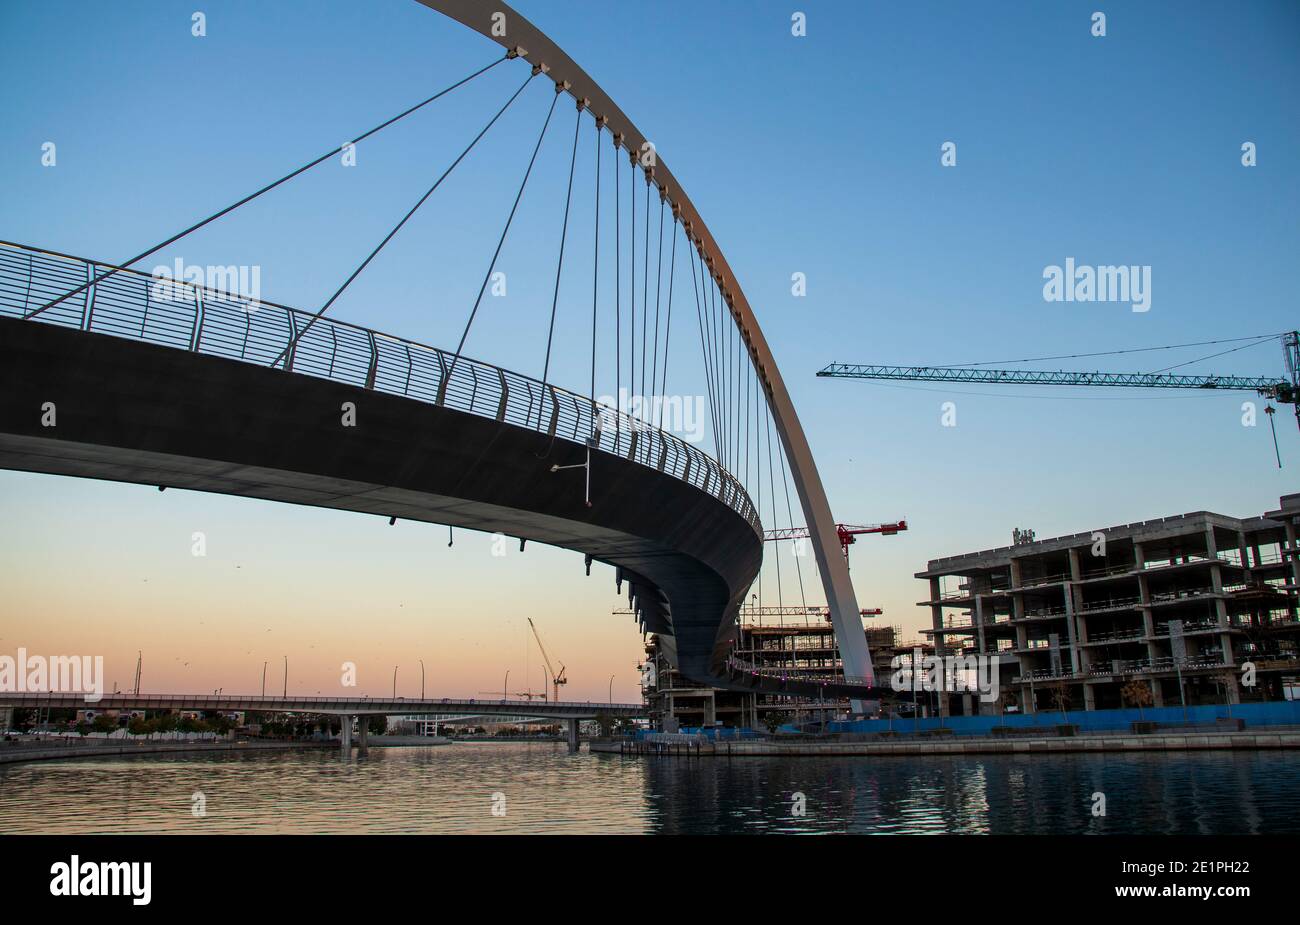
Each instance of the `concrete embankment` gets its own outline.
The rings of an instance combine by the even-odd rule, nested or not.
[[[96,757],[131,757],[135,756],[178,753],[185,754],[200,754],[274,750],[324,748],[339,749],[338,742],[267,742],[253,741],[241,742],[191,743],[129,741],[116,743],[51,745],[31,743],[0,745],[0,765],[32,761]]]
[[[1300,749],[1300,731],[1270,732],[1249,732],[1190,734],[1100,735],[1018,738],[955,737],[946,739],[886,740],[867,742],[845,742],[830,740],[802,742],[761,740],[719,741],[698,740],[688,741],[683,737],[668,741],[592,741],[591,752],[631,755],[702,757],[799,756],[938,756],[992,754],[1012,755],[1154,751]]]
[[[379,736],[375,735],[368,738],[367,744],[369,748],[424,747],[437,746],[451,744],[449,739],[439,736],[399,735],[387,735]],[[353,742],[354,747],[360,747],[355,738]]]

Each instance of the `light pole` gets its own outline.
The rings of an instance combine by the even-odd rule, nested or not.
[[[505,674],[505,679],[503,683],[503,695],[502,699],[507,701],[508,684],[509,670],[507,670]]]
[[[609,684],[609,698],[607,702],[613,703],[612,692],[612,686],[614,675],[611,674]]]
[[[266,684],[267,664],[268,664],[265,659],[264,662],[262,677],[262,686],[261,691],[262,697],[265,697]]]
[[[397,680],[398,666],[395,665],[394,669],[393,678],[393,699],[396,700],[396,690]]]
[[[287,655],[284,655],[284,680],[283,697],[287,699],[287,676],[288,672]]]
[[[421,676],[421,700],[425,700],[425,668],[423,660],[420,658]]]

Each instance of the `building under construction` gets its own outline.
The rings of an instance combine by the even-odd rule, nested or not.
[[[1001,655],[1003,697],[979,707],[985,712],[1120,708],[1141,705],[1168,706],[1285,699],[1295,688],[1300,669],[1300,561],[1296,537],[1300,527],[1300,493],[1283,496],[1279,508],[1256,517],[1239,518],[1201,511],[1043,540],[1017,530],[1014,545],[931,561],[916,577],[928,582],[931,629],[924,631],[944,655]]]
[[[848,708],[847,700],[798,698],[761,693],[721,690],[687,679],[671,666],[657,636],[653,635],[647,640],[643,690],[655,726],[668,732],[684,728],[719,726],[764,729],[774,717],[796,723],[825,721],[843,714]],[[749,607],[741,610],[738,640],[732,652],[740,661],[792,678],[820,678],[843,671],[826,607]],[[911,651],[911,646],[900,647],[898,627],[865,625],[864,629],[877,677],[889,678],[891,661],[901,648]]]

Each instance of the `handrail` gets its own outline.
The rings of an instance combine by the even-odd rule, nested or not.
[[[813,667],[803,668],[796,666],[770,667],[745,662],[733,656],[728,657],[726,664],[729,669],[752,676],[773,678],[783,681],[795,681],[828,684],[860,686],[873,689],[875,685],[872,679],[844,675],[836,670],[822,671]]]
[[[307,327],[314,314],[269,301],[248,299],[183,280],[159,279],[143,272],[0,239],[0,316],[25,318],[32,309],[79,285],[97,268],[119,271],[86,290],[85,300],[66,300],[38,316],[37,321],[271,367],[292,341],[295,330],[303,332],[285,358],[286,370],[446,407],[551,435],[556,433],[693,485],[734,509],[761,537],[762,528],[756,509],[740,482],[717,461],[691,444],[625,412],[530,377],[462,356],[450,364],[451,355],[437,348],[384,334],[337,319],[322,318]],[[550,414],[542,418],[534,413],[543,394],[550,394]]]
[[[124,701],[133,704],[154,704],[214,702],[233,703],[257,703],[271,707],[305,703],[314,704],[370,706],[393,705],[418,708],[459,706],[524,708],[524,711],[541,708],[559,710],[606,708],[617,711],[641,711],[645,708],[643,703],[613,703],[586,701],[531,701],[494,699],[374,697],[367,696],[343,697],[308,695],[278,696],[274,695],[212,694],[181,693],[175,694],[135,694],[119,691],[105,694],[92,707],[108,702],[111,708],[114,701]],[[0,692],[0,704],[16,701],[42,701],[53,705],[84,701],[84,692],[12,692]]]

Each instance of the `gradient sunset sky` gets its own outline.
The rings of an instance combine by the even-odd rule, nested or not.
[[[864,538],[852,551],[858,599],[910,635],[923,624],[924,585],[910,576],[931,558],[1009,544],[1012,527],[1032,527],[1040,538],[1201,509],[1257,515],[1297,488],[1300,442],[1290,407],[1276,415],[1283,470],[1276,467],[1268,425],[1241,426],[1243,395],[830,381],[813,375],[830,361],[940,365],[1102,351],[1268,334],[1296,328],[1300,127],[1300,7],[1290,3],[806,3],[808,36],[790,35],[791,3],[561,3],[515,4],[596,78],[655,144],[720,241],[777,355],[841,522],[911,521],[907,534]],[[104,654],[109,682],[127,686],[143,649],[145,691],[258,691],[268,661],[268,692],[279,692],[287,654],[291,692],[339,694],[339,663],[357,662],[362,693],[377,694],[418,695],[422,657],[431,697],[499,690],[540,690],[545,676],[525,618],[536,620],[552,657],[568,666],[570,699],[637,697],[641,638],[604,566],[584,578],[581,554],[532,546],[494,558],[489,537],[417,523],[173,490],[0,471],[0,652]],[[109,261],[122,260],[498,57],[496,45],[412,1],[52,3],[1,6],[0,238]],[[514,61],[361,146],[355,170],[329,163],[144,263],[258,264],[265,299],[316,309],[528,73]],[[553,92],[538,79],[457,175],[332,309],[330,315],[434,345],[453,348]],[[561,106],[503,260],[512,293],[485,311],[466,352],[538,376],[574,111]],[[1042,270],[1071,257],[1079,263],[1152,266],[1151,311],[1114,303],[1044,303]],[[590,312],[590,229],[584,221],[567,262],[560,381],[585,391],[579,306]],[[1281,375],[1281,349],[1275,341],[1183,366],[1180,372]],[[1152,371],[1238,346],[1049,362],[1044,368]],[[693,395],[697,381],[685,364],[670,387]],[[939,166],[943,142],[957,142],[957,167]],[[194,8],[207,12],[207,36],[190,35]],[[1092,37],[1090,15],[1107,10],[1107,36]],[[941,427],[941,403],[956,402],[957,427]],[[44,142],[57,142],[58,166],[40,165]],[[791,296],[793,272],[807,274],[807,298]],[[1240,165],[1245,141],[1257,144],[1258,167]],[[190,555],[193,532],[206,534],[207,557]],[[590,189],[580,190],[574,212],[590,218]],[[822,598],[806,571],[809,603]]]

